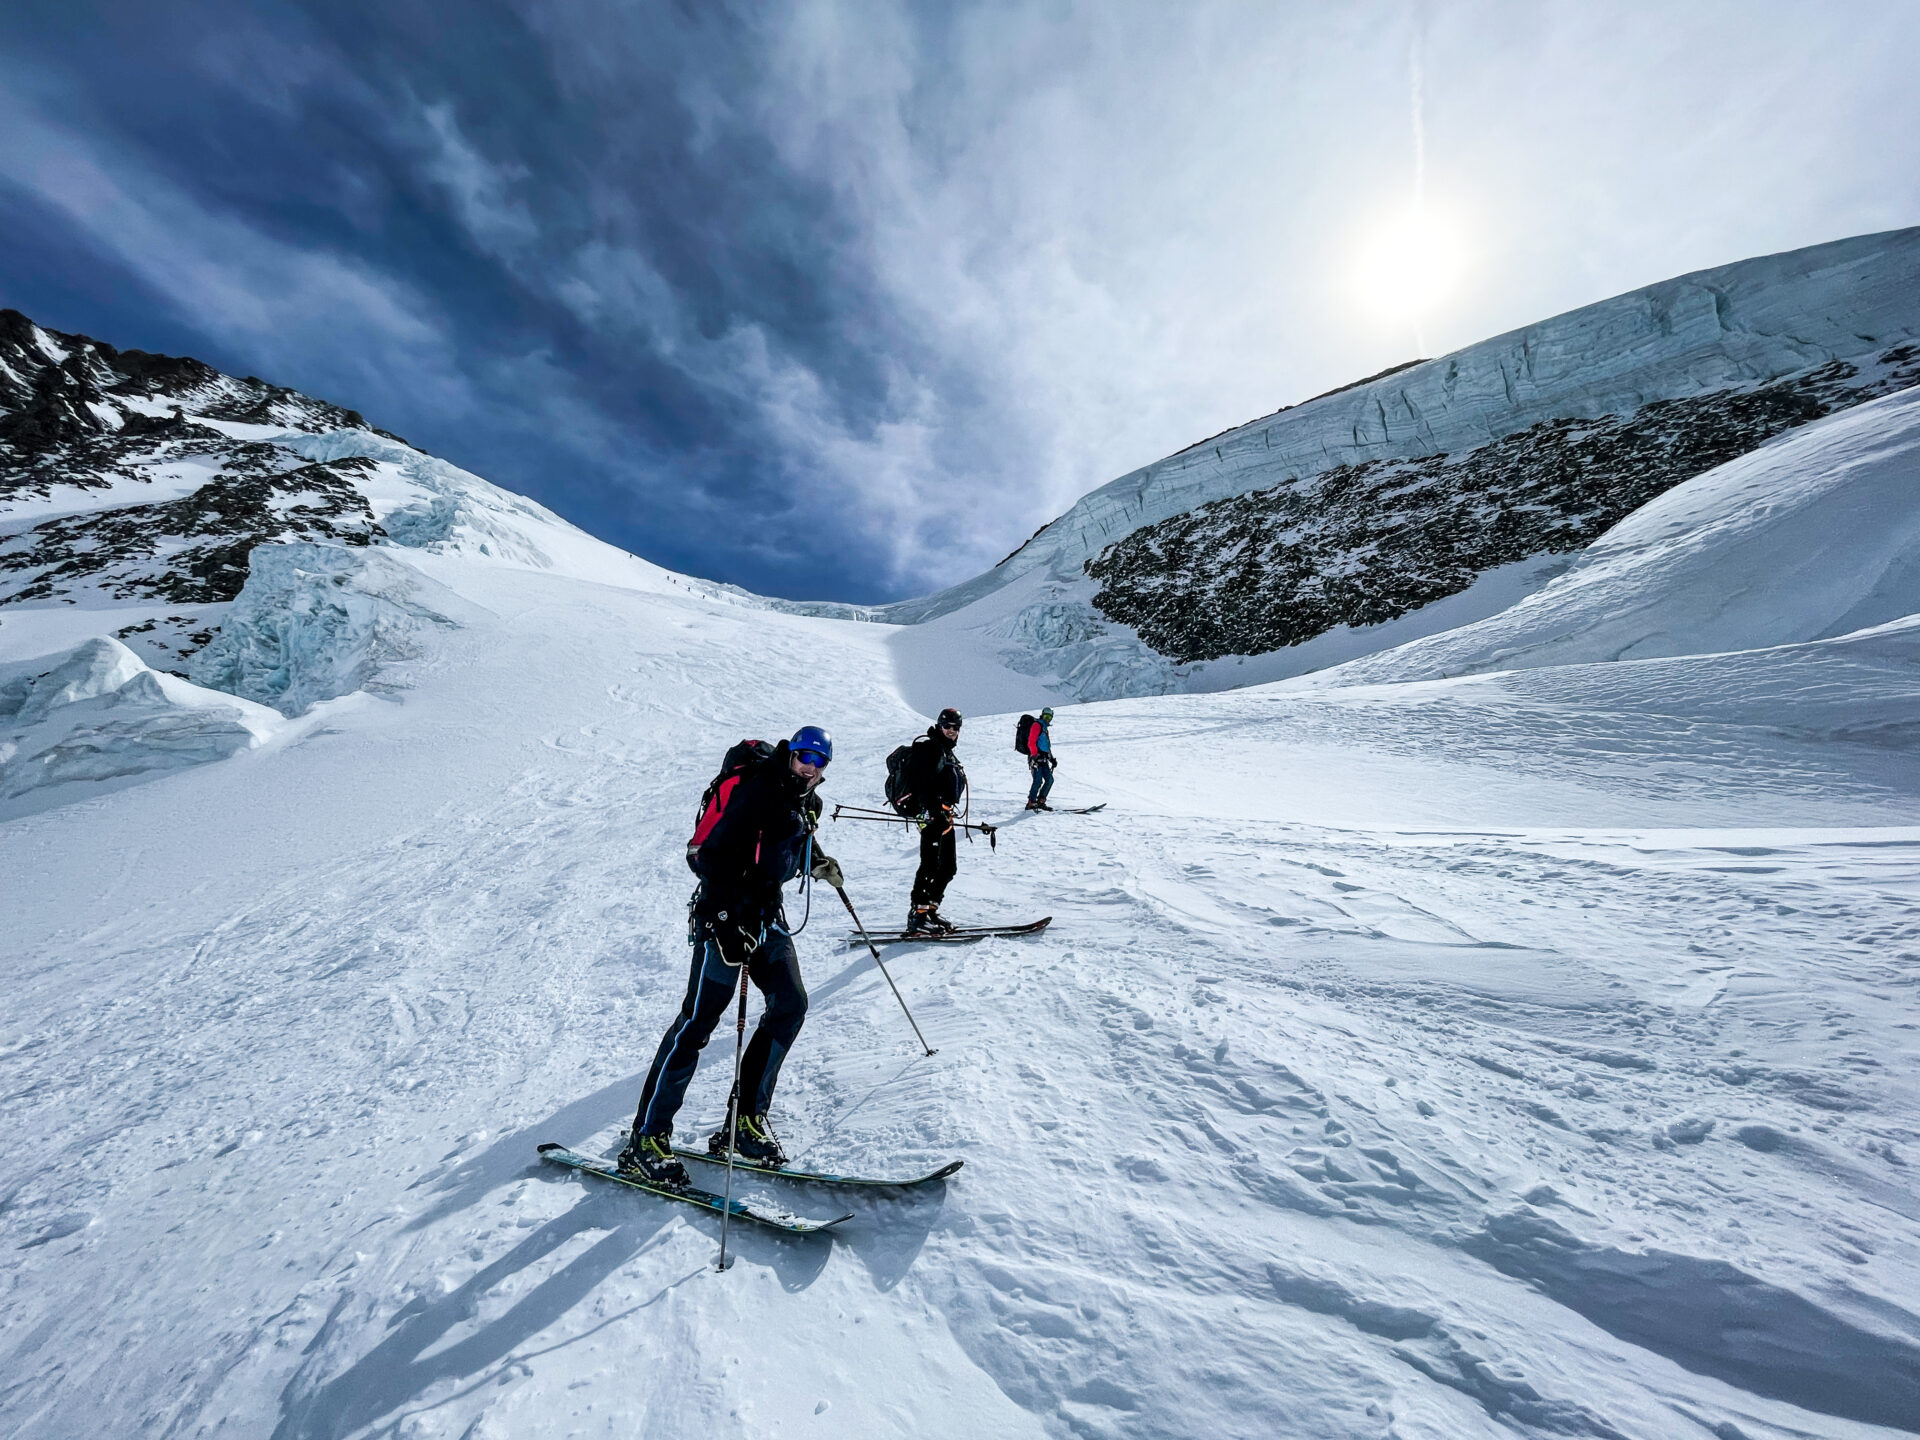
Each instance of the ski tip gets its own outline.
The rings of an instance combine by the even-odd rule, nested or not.
[[[556,1142],[546,1142],[537,1145],[537,1152],[544,1155],[557,1150],[565,1150],[569,1148]]]
[[[931,1175],[928,1181],[944,1180],[961,1170],[965,1164],[964,1160],[954,1160]]]

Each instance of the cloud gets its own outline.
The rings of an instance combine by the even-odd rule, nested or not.
[[[1211,433],[1413,355],[1414,321],[1355,293],[1353,257],[1419,192],[1465,237],[1461,283],[1421,321],[1433,347],[1448,348],[1694,267],[1920,219],[1920,98],[1898,62],[1920,38],[1920,11],[1769,3],[1588,7],[1480,3],[1245,6],[1230,0],[909,5],[837,0],[741,7],[595,7],[473,0],[453,28],[424,0],[332,0],[263,7],[218,0],[191,33],[135,12],[109,36],[47,26],[14,66],[1,175],[138,279],[142,291],[272,377],[331,394],[649,558],[774,593],[873,600],[926,591],[986,567],[1088,489]],[[1418,130],[1409,125],[1409,55],[1418,56]],[[88,284],[76,254],[63,294]]]
[[[278,241],[231,217],[221,215],[94,137],[83,135],[18,102],[19,87],[0,87],[0,129],[8,138],[0,153],[0,177],[58,214],[181,316],[231,338],[232,344],[258,356],[263,369],[310,367],[318,350],[338,373],[359,373],[368,386],[437,381],[457,388],[442,330],[422,298],[352,258],[305,245]]]
[[[448,191],[467,230],[491,252],[509,260],[529,248],[538,236],[538,225],[525,204],[511,197],[511,189],[530,175],[525,165],[496,165],[488,161],[467,140],[459,128],[451,102],[422,106],[420,115],[431,141],[424,165],[426,175]]]

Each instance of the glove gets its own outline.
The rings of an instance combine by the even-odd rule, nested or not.
[[[816,850],[811,870],[812,877],[825,882],[837,890],[844,888],[844,877],[841,867],[833,857]]]

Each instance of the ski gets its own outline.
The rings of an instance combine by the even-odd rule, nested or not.
[[[959,927],[943,934],[927,933],[909,934],[904,930],[870,931],[866,935],[876,944],[917,943],[960,943],[998,937],[1020,937],[1039,933],[1049,927],[1051,916],[1027,924]],[[865,942],[858,931],[848,936],[849,946],[857,946]]]
[[[908,1189],[944,1180],[958,1172],[965,1165],[963,1160],[952,1161],[922,1176],[907,1178],[874,1178],[808,1171],[790,1167],[767,1166],[735,1155],[735,1168],[757,1174],[789,1180],[833,1186],[867,1188]],[[726,1159],[707,1151],[675,1146],[675,1155],[720,1167],[725,1167]]]
[[[667,1199],[676,1200],[718,1213],[730,1211],[733,1217],[752,1221],[772,1229],[791,1234],[809,1234],[827,1230],[853,1217],[852,1211],[829,1221],[815,1221],[775,1211],[756,1209],[740,1201],[729,1202],[721,1195],[694,1187],[676,1187],[652,1183],[638,1176],[618,1173],[609,1163],[581,1155],[559,1144],[550,1142],[538,1146],[539,1154],[547,1161]]]
[[[1033,813],[1080,814],[1090,814],[1106,809],[1107,801],[1095,805],[1083,807],[1057,807],[1049,806],[1043,811],[1037,810]]]

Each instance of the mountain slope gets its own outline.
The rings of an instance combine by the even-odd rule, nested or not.
[[[337,460],[382,532],[252,544],[242,587],[181,665],[249,701],[151,669],[111,632],[174,602],[83,578],[61,595],[0,606],[1,739],[18,732],[68,766],[0,817],[7,1005],[0,1017],[0,1428],[37,1440],[234,1434],[291,1440],[846,1435],[1097,1437],[1889,1437],[1920,1432],[1920,1061],[1909,1019],[1920,954],[1919,630],[1896,623],[1811,644],[1299,692],[1271,686],[1063,708],[1059,799],[1108,803],[1098,815],[1029,815],[1009,716],[973,715],[964,736],[977,815],[1005,819],[995,847],[967,845],[947,908],[966,917],[1056,917],[1042,938],[891,952],[892,974],[939,1053],[928,1060],[831,896],[789,896],[812,1003],[773,1112],[795,1154],[844,1170],[968,1162],[941,1191],[855,1199],[855,1219],[813,1244],[735,1231],[724,1276],[707,1216],[566,1176],[534,1156],[545,1139],[611,1155],[687,978],[685,840],[699,792],[729,742],[821,722],[836,731],[828,799],[876,802],[886,751],[924,725],[894,664],[901,628],[795,614],[655,570],[370,429],[272,429],[274,474]],[[903,912],[917,849],[904,827],[842,821],[823,834],[869,923]],[[172,472],[159,460],[98,486],[48,487],[60,505],[149,503]],[[730,1073],[723,1031],[680,1118],[687,1139],[719,1123]],[[1898,397],[1809,428],[1810,444],[1907,412]],[[825,1216],[839,1196],[749,1181],[748,1194]]]
[[[1837,636],[1920,614],[1920,387],[1808,426],[1669,491],[1608,532],[1543,589],[1491,618],[1352,662],[1313,680],[1336,683],[1427,678],[1476,671],[1752,649]]]
[[[0,310],[0,667],[0,819],[233,753],[297,739],[309,708],[350,694],[404,689],[406,668],[423,652],[422,634],[470,621],[472,609],[399,556],[464,554],[646,590],[729,596],[734,604],[763,605],[753,597],[663,571],[579,531],[541,507],[416,449],[351,412],[256,379],[227,377],[192,359],[157,356],[39,327],[17,312]]]
[[[1520,695],[1489,679],[1293,696],[1262,689],[1078,707],[1058,719],[1063,798],[1110,802],[1100,816],[1019,816],[1025,775],[988,720],[966,732],[977,814],[1009,818],[996,849],[967,846],[949,908],[967,916],[1055,915],[1043,940],[893,953],[893,974],[940,1054],[922,1059],[889,991],[824,893],[799,940],[813,1005],[775,1106],[796,1154],[854,1169],[968,1160],[944,1192],[857,1200],[855,1221],[820,1245],[735,1232],[736,1268],[714,1275],[715,1228],[701,1216],[565,1178],[533,1155],[544,1139],[611,1153],[685,980],[683,842],[701,784],[730,740],[821,721],[837,732],[829,798],[873,802],[885,751],[923,723],[893,690],[884,627],[789,616],[682,591],[614,586],[474,554],[390,554],[470,609],[462,624],[425,630],[404,691],[337,698],[299,738],[0,824],[0,871],[35,875],[0,939],[10,998],[0,1050],[10,1171],[0,1223],[0,1414],[11,1434],[324,1436],[811,1435],[1668,1436],[1681,1430],[1857,1440],[1920,1427],[1920,1200],[1911,1181],[1920,1060],[1903,1025],[1920,876],[1913,754],[1757,727],[1794,710],[1784,695],[1661,660],[1540,674],[1559,689]],[[840,823],[825,834],[869,922],[904,909],[915,848],[896,828]],[[1913,685],[1863,652],[1839,690],[1913,708]],[[697,1137],[725,1107],[723,1034],[682,1118]],[[762,1184],[750,1193],[825,1215],[837,1197]]]
[[[882,609],[882,617],[926,627],[901,637],[902,652],[971,656],[989,703],[1035,687],[1082,698],[1232,686],[1301,673],[1487,616],[1546,582],[1570,556],[1649,499],[1800,424],[1920,383],[1920,230],[1904,230],[1739,263],[1665,282],[1343,389],[1225,434],[1094,490],[993,571],[938,595]]]

